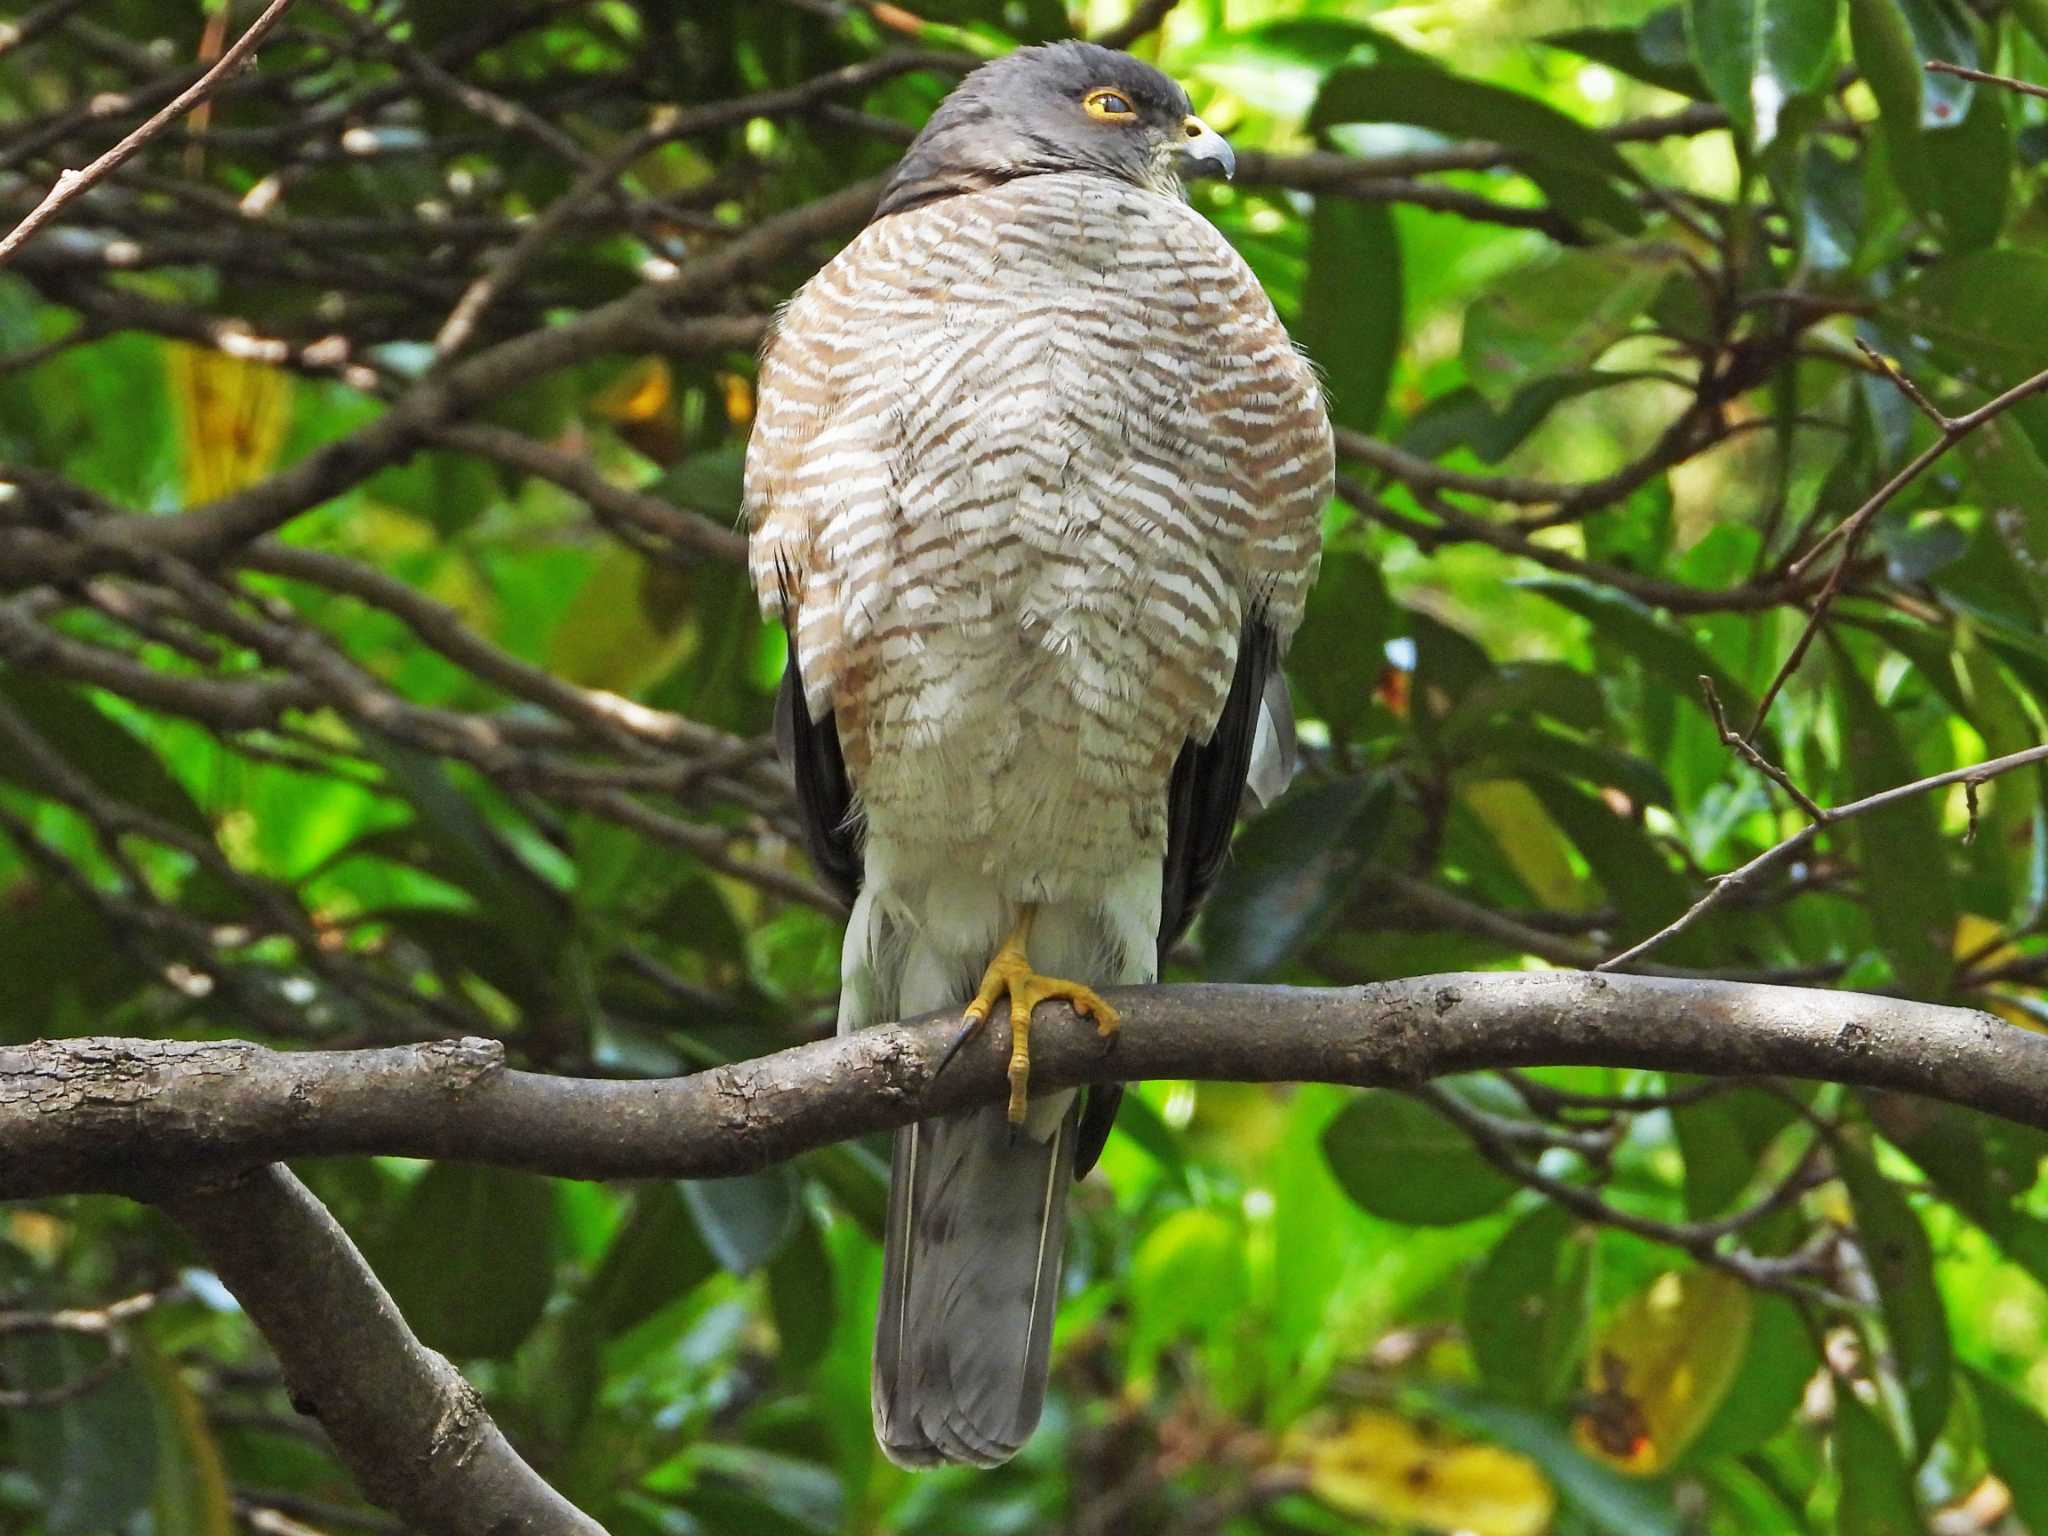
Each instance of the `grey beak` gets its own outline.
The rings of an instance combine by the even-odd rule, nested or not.
[[[1234,175],[1237,160],[1227,140],[1197,117],[1190,114],[1184,121],[1185,141],[1182,146],[1182,175],[1189,177],[1218,175],[1227,180]]]

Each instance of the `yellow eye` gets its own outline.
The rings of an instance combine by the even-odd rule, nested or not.
[[[1108,122],[1126,122],[1135,120],[1137,113],[1127,96],[1117,90],[1106,88],[1097,88],[1090,91],[1083,100],[1084,109],[1091,117]]]

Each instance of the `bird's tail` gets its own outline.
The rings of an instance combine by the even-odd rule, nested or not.
[[[890,1459],[904,1466],[929,1466],[945,1460],[989,1467],[1010,1459],[1035,1428],[1043,1406],[1066,1226],[1067,1189],[1072,1177],[1076,1113],[1070,1101],[1043,1140],[1009,1125],[1003,1105],[993,1105],[907,1127],[896,1135],[873,1372],[873,1412],[877,1436]]]
[[[896,1133],[873,1369],[873,1414],[876,1436],[891,1461],[916,1468],[949,1461],[990,1467],[1011,1458],[1032,1432],[1042,1412],[1065,1236],[1067,1192],[1073,1176],[1077,1118],[1073,1091],[1034,1096],[1026,1125],[1013,1130],[1001,1104],[936,1118]],[[872,888],[856,902],[847,933],[840,1030],[967,1002],[995,944],[940,939]]]

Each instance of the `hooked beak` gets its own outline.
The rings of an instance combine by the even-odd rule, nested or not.
[[[1181,172],[1186,177],[1218,175],[1227,180],[1233,176],[1236,165],[1235,155],[1227,141],[1198,117],[1191,114],[1184,121],[1185,140],[1182,146]]]

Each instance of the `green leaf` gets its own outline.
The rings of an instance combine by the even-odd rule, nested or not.
[[[1483,1216],[1501,1206],[1520,1186],[1494,1168],[1459,1129],[1417,1099],[1388,1091],[1369,1091],[1352,1100],[1325,1128],[1321,1143],[1332,1172],[1351,1199],[1376,1217],[1409,1225],[1453,1225]]]
[[[1725,1211],[1756,1176],[1766,1148],[1796,1117],[1794,1109],[1778,1096],[1743,1088],[1670,1110],[1671,1122],[1687,1168],[1684,1192],[1688,1217],[1697,1221]],[[1671,1080],[1674,1088],[1693,1080],[1680,1077]]]
[[[679,1184],[653,1183],[638,1187],[630,1215],[618,1230],[582,1294],[581,1303],[604,1336],[626,1331],[716,1272],[719,1266],[683,1199]]]
[[[1957,907],[1950,871],[1949,850],[1940,832],[1935,800],[1926,794],[1855,818],[1847,827],[1864,878],[1866,896],[1879,944],[1903,986],[1918,996],[1939,997],[1946,991],[1953,971],[1952,943]],[[1891,715],[1881,708],[1851,658],[1839,651],[1835,659],[1836,699],[1845,768],[1857,799],[1912,781],[1920,776]]]
[[[767,1266],[767,1279],[772,1313],[780,1346],[779,1360],[783,1370],[800,1380],[820,1361],[831,1341],[835,1312],[832,1265],[814,1218],[800,1207],[796,1232]]]
[[[1983,1428],[1985,1454],[1993,1471],[2008,1488],[2018,1522],[2029,1531],[2048,1530],[2048,1426],[2035,1405],[2003,1383],[1972,1367],[1966,1373],[1976,1397]]]
[[[2036,1182],[2043,1157],[2048,1155],[2048,1134],[1964,1108],[1924,1099],[1865,1094],[1866,1107],[1883,1135],[1916,1163],[1943,1198],[1996,1242],[2008,1258],[2048,1285],[2048,1223],[2022,1204]]]
[[[1474,138],[1510,144],[1529,176],[1561,212],[1596,219],[1625,234],[1642,228],[1641,214],[1611,183],[1634,183],[1635,171],[1608,140],[1538,99],[1506,88],[1455,76],[1435,67],[1396,63],[1341,68],[1328,76],[1307,125],[1318,132],[1337,124],[1361,122],[1406,123],[1462,138]]]
[[[1466,312],[1461,349],[1462,364],[1475,389],[1497,410],[1503,409],[1518,393],[1542,379],[1581,374],[1633,329],[1664,285],[1669,263],[1669,250],[1639,243],[1550,250],[1535,262],[1495,280]]]
[[[1637,26],[1587,26],[1542,35],[1537,42],[1568,50],[1653,86],[1698,99],[1706,99],[1710,93],[1688,54],[1684,29],[1683,6],[1671,5],[1650,14]]]
[[[1977,96],[1996,92],[1980,90],[1977,84],[1963,77],[1924,72],[1925,61],[1940,60],[1974,68],[1981,63],[1974,31],[1955,0],[1896,0],[1912,38],[1917,62],[1922,68],[1922,123],[1925,128],[1936,130],[1955,125],[1968,115]]]
[[[1344,64],[1400,62],[1433,67],[1433,61],[1362,22],[1331,16],[1302,16],[1277,20],[1216,36],[1201,44],[1177,68],[1181,77],[1208,80],[1280,117],[1305,117],[1328,73]]]
[[[1687,1217],[1695,1221],[1714,1216],[1728,1208],[1748,1185],[1756,1170],[1753,1150],[1747,1145],[1739,1124],[1723,1096],[1677,1107],[1669,1112],[1685,1165],[1684,1197]]]
[[[1632,939],[1648,935],[1675,919],[1691,902],[1691,889],[1684,876],[1674,869],[1640,824],[1616,814],[1604,800],[1552,775],[1530,774],[1524,778],[1549,815],[1580,852],[1611,903],[1619,907],[1617,934]],[[1673,940],[1667,952],[1673,956],[1698,954],[1698,938],[1712,928],[1703,925]]]
[[[1401,341],[1404,293],[1400,244],[1389,206],[1342,197],[1318,197],[1309,224],[1309,266],[1304,286],[1298,338],[1323,372],[1330,417],[1336,424],[1369,433],[1378,426]]]
[[[757,1173],[717,1179],[687,1181],[681,1185],[682,1196],[706,1244],[721,1266],[736,1273],[747,1274],[769,1262],[797,1231],[801,1208],[799,1182],[791,1169],[780,1167]]]
[[[1951,1347],[1946,1316],[1934,1277],[1932,1249],[1921,1221],[1903,1195],[1861,1154],[1838,1142],[1834,1151],[1837,1169],[1851,1198],[1863,1249],[1878,1290],[1882,1315],[1909,1407],[1915,1443],[1921,1458],[1931,1449],[1946,1421],[1951,1393]]]
[[[1941,364],[1988,391],[2011,386],[2036,373],[2048,355],[2048,256],[2033,250],[1998,248],[1968,252],[1928,267],[1901,287],[1884,309],[1888,320],[1904,331],[1922,336],[1932,345]]]
[[[473,895],[484,912],[507,930],[519,945],[519,958],[537,971],[550,972],[569,938],[566,902],[505,845],[473,801],[457,790],[440,762],[410,748],[372,737],[363,746],[384,765],[391,789],[411,803],[418,814],[414,826],[432,850],[433,867]]]
[[[1437,458],[1458,447],[1467,447],[1485,464],[1499,464],[1534,432],[1558,406],[1579,396],[1628,382],[1636,375],[1624,372],[1588,372],[1540,379],[1515,392],[1499,410],[1469,384],[1434,397],[1409,422],[1398,437],[1400,447],[1425,458]]]
[[[1654,765],[1624,752],[1563,734],[1526,720],[1495,721],[1464,735],[1461,744],[1481,774],[1492,768],[1506,769],[1508,777],[1523,777],[1532,772],[1557,772],[1596,786],[1616,787],[1638,805],[1673,805],[1672,788]]]
[[[1958,445],[1958,452],[1970,470],[1973,489],[1986,515],[1996,520],[1998,533],[2017,556],[2013,564],[2031,580],[2037,601],[2048,597],[2048,522],[2048,469],[2028,436],[2012,416],[1992,418]]]
[[[885,1226],[889,1172],[886,1161],[858,1143],[845,1143],[818,1149],[798,1160],[796,1166],[830,1192],[838,1208],[871,1236],[879,1239]]]
[[[541,1432],[554,1444],[573,1443],[586,1424],[605,1378],[602,1356],[604,1337],[594,1316],[587,1308],[572,1306],[549,1311],[520,1347],[516,1362],[520,1396]]]
[[[1757,1293],[1753,1298],[1752,1322],[1745,1354],[1729,1389],[1712,1416],[1684,1452],[1684,1464],[1698,1467],[1715,1460],[1747,1454],[1775,1436],[1792,1419],[1821,1360],[1799,1310],[1784,1297]]]
[[[1167,1214],[1142,1238],[1132,1259],[1128,1284],[1131,1318],[1128,1373],[1138,1381],[1151,1379],[1162,1348],[1185,1335],[1213,1339],[1238,1324],[1249,1289],[1245,1236],[1241,1223],[1215,1208],[1200,1207]]]
[[[1383,837],[1395,800],[1387,780],[1374,775],[1308,786],[1291,791],[1244,830],[1209,905],[1201,929],[1205,960],[1212,975],[1221,980],[1250,980],[1271,972],[1314,938],[1358,882]]]
[[[7,1417],[11,1457],[42,1494],[41,1525],[47,1536],[101,1536],[119,1529],[151,1503],[162,1446],[158,1443],[156,1412],[148,1387],[138,1371],[124,1368],[101,1385],[43,1408],[12,1410]],[[104,1359],[105,1345],[70,1332],[17,1333],[0,1341],[9,1386],[27,1390],[54,1389],[93,1372]]]
[[[1734,727],[1746,727],[1756,708],[1753,696],[1678,622],[1661,615],[1627,594],[1576,577],[1544,576],[1517,580],[1516,585],[1549,599],[1588,620],[1596,631],[1649,673],[1705,714],[1705,705],[1697,680],[1704,675],[1712,681]]]
[[[1290,649],[1288,671],[1308,715],[1324,720],[1335,740],[1350,741],[1373,709],[1374,693],[1384,661],[1384,645],[1393,628],[1393,610],[1377,560],[1352,550],[1327,551],[1319,576],[1308,597],[1305,617]]]
[[[176,1365],[146,1340],[135,1351],[137,1366],[150,1391],[155,1411],[156,1442],[160,1448],[153,1505],[152,1536],[232,1536],[236,1528],[232,1498],[220,1450],[201,1403],[180,1375]]]
[[[410,1187],[403,1205],[378,1245],[380,1277],[421,1341],[452,1356],[494,1358],[511,1355],[539,1319],[552,1288],[557,1241],[555,1198],[551,1182],[538,1176],[452,1162],[435,1164]]]
[[[1960,123],[1923,133],[1922,144],[1933,178],[1933,210],[1952,250],[1963,251],[1985,248],[1995,242],[2005,226],[2014,164],[2014,148],[2005,105],[1999,91],[1978,91]],[[1946,76],[1928,76],[1932,79],[1954,79]]]
[[[124,947],[114,944],[96,911],[71,889],[23,884],[10,889],[0,887],[0,996],[0,1039],[19,1040],[105,1032],[105,1013],[155,979]],[[80,965],[80,955],[93,955],[92,965]]]
[[[1915,1499],[1909,1469],[1896,1441],[1875,1413],[1858,1399],[1850,1382],[1838,1377],[1835,1383],[1834,1468],[1840,1487],[1836,1527],[1845,1536],[1923,1536],[1926,1526]]]
[[[156,754],[72,687],[19,671],[0,672],[0,699],[19,713],[60,759],[99,793],[211,841],[209,821],[180,782],[170,774]],[[37,793],[54,794],[56,788],[16,753],[0,753],[0,775]]]
[[[1554,1403],[1569,1389],[1590,1322],[1591,1245],[1570,1213],[1548,1202],[1533,1209],[1508,1230],[1467,1281],[1462,1314],[1465,1334],[1475,1363],[1489,1390],[1508,1400],[1537,1407]]]
[[[1827,70],[1837,24],[1837,0],[1687,0],[1686,19],[1694,61],[1716,98],[1756,147],[1767,145],[1777,136],[1779,114],[1787,102],[1821,85]]]

